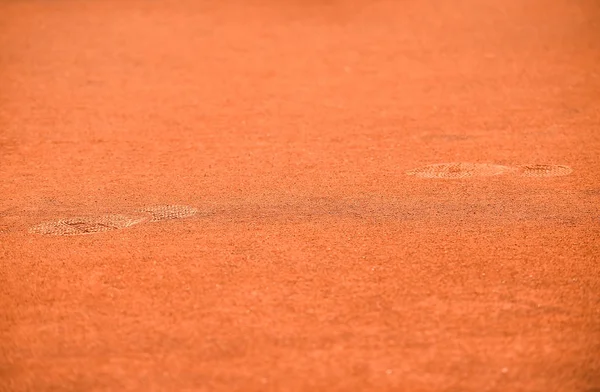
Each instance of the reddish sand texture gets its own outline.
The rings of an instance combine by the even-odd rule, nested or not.
[[[80,1],[7,0],[0,3],[0,381],[1,391],[600,391],[600,3],[596,0],[371,0]]]

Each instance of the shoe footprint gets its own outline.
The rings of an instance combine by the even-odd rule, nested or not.
[[[90,215],[61,219],[53,221],[44,222],[34,226],[29,229],[30,233],[42,235],[67,236],[94,234],[127,228],[141,223],[150,222],[158,222],[167,220],[180,219],[191,217],[197,213],[197,209],[193,207],[180,205],[162,205],[158,206],[147,207],[137,210],[135,214],[108,214]]]

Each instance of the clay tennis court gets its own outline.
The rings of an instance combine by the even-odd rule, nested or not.
[[[397,0],[180,1],[6,0],[0,4],[0,391],[600,391],[600,4],[593,0]]]

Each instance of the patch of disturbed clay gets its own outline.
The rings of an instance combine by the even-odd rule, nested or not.
[[[410,170],[405,173],[408,175],[424,178],[455,179],[474,177],[483,177],[499,175],[510,171],[511,167],[496,164],[478,163],[448,163],[434,164]]]
[[[30,228],[31,233],[44,235],[67,236],[93,234],[126,228],[133,225],[140,223],[146,220],[147,218],[136,216],[129,216],[116,214],[94,216],[76,217],[41,223]]]
[[[434,140],[447,141],[465,141],[473,138],[476,137],[472,135],[450,134],[428,134],[423,136],[422,135],[422,139],[436,141]]]
[[[517,172],[518,176],[529,177],[550,177],[565,176],[571,174],[573,170],[570,167],[562,165],[531,164],[533,165],[522,165],[518,167]]]
[[[197,209],[193,207],[181,205],[163,205],[159,206],[146,207],[139,211],[150,214],[152,217],[150,221],[155,222],[167,220],[182,219],[190,217],[197,213]]]

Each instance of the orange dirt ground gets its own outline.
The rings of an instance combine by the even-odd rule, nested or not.
[[[600,4],[595,0],[434,0],[143,1],[5,0],[0,5],[0,391],[600,391]]]

